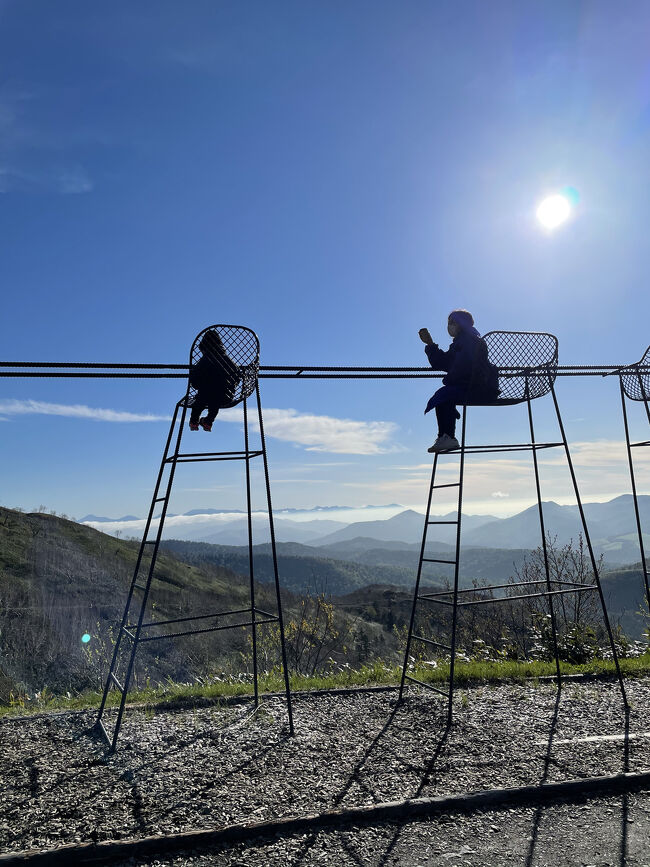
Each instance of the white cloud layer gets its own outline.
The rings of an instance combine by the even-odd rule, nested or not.
[[[397,447],[389,445],[389,441],[399,427],[392,422],[374,421],[359,421],[297,412],[293,409],[265,409],[264,414],[264,426],[266,434],[280,440],[291,442],[304,446],[306,451],[364,455],[378,455],[395,451]],[[220,417],[225,421],[242,422],[242,413],[227,413]]]
[[[306,451],[364,455],[377,455],[396,451],[397,447],[388,443],[399,427],[392,422],[374,421],[359,421],[302,413],[292,409],[271,409],[264,410],[264,421],[265,433],[270,437],[304,446]],[[0,400],[0,417],[40,414],[111,422],[136,422],[169,421],[171,417],[147,413],[134,413],[110,409],[89,407],[84,405],[66,405],[28,399],[24,400]],[[243,411],[236,409],[219,415],[220,420],[242,424],[243,420]],[[250,413],[249,420],[254,430],[258,427],[255,417]]]
[[[144,413],[134,413],[110,409],[96,408],[80,405],[68,405],[52,403],[28,399],[26,400],[0,400],[0,415],[9,416],[38,414],[110,422],[134,422],[169,421],[171,417]]]

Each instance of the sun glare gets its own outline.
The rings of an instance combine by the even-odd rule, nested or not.
[[[543,200],[538,207],[536,212],[538,220],[546,229],[553,230],[567,220],[571,212],[571,204],[569,200],[565,195],[557,194],[548,197]]]

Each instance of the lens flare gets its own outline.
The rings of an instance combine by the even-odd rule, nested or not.
[[[86,633],[82,635],[81,639],[82,643],[86,644],[90,642],[91,638],[90,634]]]
[[[545,228],[551,230],[556,228],[568,219],[571,213],[571,204],[567,196],[562,194],[556,194],[548,197],[543,200],[538,207],[536,214],[539,221]]]

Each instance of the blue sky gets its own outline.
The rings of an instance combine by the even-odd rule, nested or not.
[[[64,2],[0,1],[0,283],[4,292],[0,355],[7,360],[183,362],[196,332],[214,321],[246,324],[259,334],[265,364],[415,365],[425,361],[416,330],[424,325],[444,344],[446,313],[457,305],[473,310],[479,329],[545,330],[558,334],[563,363],[623,363],[639,357],[649,341],[647,227],[650,222],[650,6],[644,2],[333,2]],[[0,504],[30,508],[41,503],[71,515],[145,512],[179,382],[1,380],[0,407],[3,464]],[[263,383],[275,504],[279,506],[424,502],[432,422],[421,413],[432,387],[427,383],[281,382]],[[603,499],[628,490],[616,383],[613,379],[561,381],[558,388],[586,495]],[[482,462],[467,497],[473,510],[501,514],[518,510],[529,495],[526,467]],[[234,467],[220,473],[204,466],[179,480],[175,510],[241,507],[242,485]],[[542,198],[570,184],[581,196],[572,220],[552,234],[540,230],[534,211]],[[473,439],[499,439],[519,433],[517,410],[477,413]],[[211,443],[236,441],[240,431],[236,418],[216,424]],[[559,466],[547,464],[548,499],[566,496]]]

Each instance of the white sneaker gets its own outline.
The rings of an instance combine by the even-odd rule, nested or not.
[[[447,434],[443,434],[437,438],[433,445],[426,450],[430,453],[443,452],[461,448],[457,439]]]

